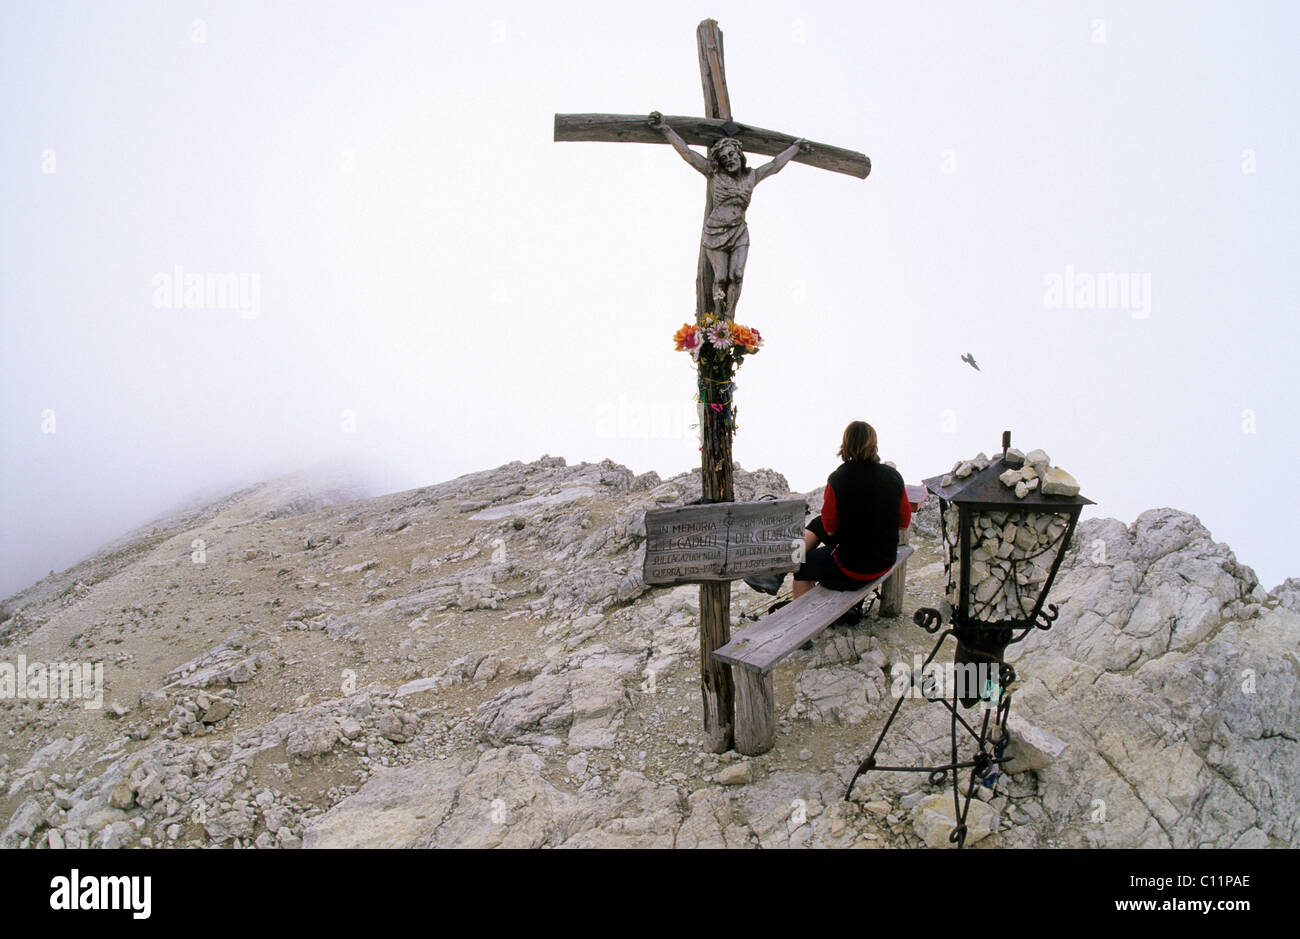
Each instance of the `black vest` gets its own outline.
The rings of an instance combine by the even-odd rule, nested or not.
[[[898,471],[881,463],[849,461],[842,464],[830,475],[828,482],[834,491],[839,527],[832,537],[837,541],[834,556],[841,568],[860,574],[870,574],[886,570],[894,564],[897,555],[900,507],[905,489],[903,480]]]

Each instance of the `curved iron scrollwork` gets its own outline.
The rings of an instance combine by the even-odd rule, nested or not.
[[[942,614],[937,609],[921,607],[915,611],[913,617],[914,622],[931,634],[938,632],[942,625]]]
[[[1057,604],[1047,603],[1047,609],[1039,609],[1036,620],[1034,624],[1038,629],[1045,630],[1050,629],[1052,624],[1059,616],[1059,608]]]

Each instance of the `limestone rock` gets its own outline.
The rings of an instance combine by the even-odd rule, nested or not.
[[[332,720],[323,716],[315,716],[305,721],[288,733],[285,743],[285,751],[289,757],[307,758],[329,752],[337,742],[339,737],[338,729]]]
[[[13,847],[22,839],[31,837],[44,823],[43,812],[40,803],[32,796],[23,801],[14,813],[0,838],[0,847]]]
[[[619,583],[616,592],[617,601],[625,603],[640,596],[651,588],[643,581],[643,573],[645,558],[643,545],[632,561],[628,572]]]
[[[854,725],[877,715],[884,696],[884,676],[879,666],[869,661],[863,661],[855,664],[806,669],[796,680],[795,701],[788,712],[791,719],[806,719],[815,723]]]
[[[112,790],[109,801],[111,805],[115,808],[124,810],[133,807],[135,803],[135,794],[127,780],[122,780]]]
[[[163,796],[165,791],[162,782],[156,773],[149,773],[145,779],[135,789],[134,799],[142,808],[148,808],[160,800]],[[128,806],[118,806],[124,808]]]
[[[606,749],[613,746],[615,733],[621,724],[629,699],[616,667],[593,666],[556,673],[543,673],[530,682],[508,688],[480,707],[475,722],[481,727],[486,740],[498,746],[511,742],[532,741],[564,731],[570,748],[575,750]]]
[[[1044,495],[1077,496],[1080,490],[1079,485],[1073,476],[1058,466],[1048,469],[1042,483],[1042,491]]]
[[[404,743],[410,740],[418,731],[418,722],[414,715],[402,710],[389,710],[380,716],[376,724],[376,728],[381,736],[393,742]]]
[[[719,785],[730,786],[744,785],[751,782],[753,777],[752,766],[749,762],[737,762],[726,766],[715,775],[715,780]]]
[[[679,502],[681,498],[681,492],[676,486],[670,483],[665,483],[649,491],[650,498],[657,504],[674,504]]]
[[[211,700],[209,706],[198,716],[201,722],[207,724],[214,724],[226,718],[233,711],[234,703],[230,698],[218,697]]]
[[[1031,770],[1042,770],[1056,762],[1066,748],[1066,743],[1055,736],[1033,725],[1013,710],[1008,721],[1009,738],[1006,751],[1007,761],[1001,765],[1004,772],[1015,774]]]
[[[1279,604],[1295,612],[1300,613],[1300,578],[1289,578],[1270,592]]]
[[[956,825],[956,815],[951,791],[942,791],[929,796],[918,803],[913,810],[911,823],[914,832],[931,848],[951,848],[950,836]],[[971,799],[966,818],[967,832],[964,844],[968,846],[978,843],[996,830],[998,822],[998,816],[994,809],[983,801]]]
[[[382,771],[374,776],[357,792],[311,823],[304,834],[303,846],[309,848],[410,848],[431,836],[453,803],[462,776],[454,759],[420,763],[406,768]]]

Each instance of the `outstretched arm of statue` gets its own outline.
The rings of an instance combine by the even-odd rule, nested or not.
[[[806,153],[811,151],[812,147],[806,139],[800,138],[770,161],[756,168],[756,182],[760,181],[779,172],[796,154],[801,152]]]
[[[685,161],[702,174],[708,176],[708,163],[707,159],[689,147],[685,142],[667,123],[660,112],[654,111],[649,115],[649,125],[661,133]]]

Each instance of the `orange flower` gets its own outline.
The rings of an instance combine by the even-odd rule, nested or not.
[[[762,343],[762,338],[757,329],[740,325],[733,325],[732,334],[735,345],[745,348],[747,352],[752,353],[757,352]]]
[[[699,329],[691,324],[684,324],[674,335],[675,351],[693,351],[701,345],[701,339]]]

